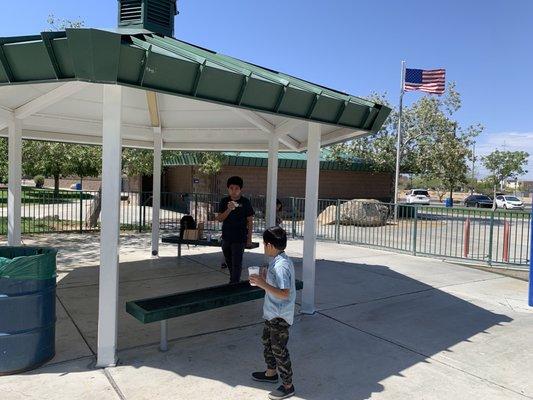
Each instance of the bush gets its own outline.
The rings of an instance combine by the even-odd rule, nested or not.
[[[35,183],[36,188],[42,188],[44,185],[45,181],[45,177],[42,175],[38,175],[33,178],[33,179]]]

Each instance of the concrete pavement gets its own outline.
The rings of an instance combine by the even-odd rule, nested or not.
[[[533,334],[533,310],[527,306],[527,282],[432,259],[323,242],[317,244],[317,312],[314,316],[298,315],[291,332],[289,347],[293,361],[298,399],[533,399],[533,359],[530,352]],[[170,245],[161,246],[160,259],[149,258],[149,235],[123,235],[121,242],[119,336],[119,366],[103,370],[94,368],[95,356],[98,278],[98,235],[64,235],[27,238],[24,242],[54,245],[60,249],[58,295],[57,355],[50,363],[36,370],[20,375],[0,377],[1,399],[14,399],[264,399],[272,387],[249,380],[249,372],[263,367],[260,342],[262,305],[260,300],[175,319],[169,322],[169,352],[158,352],[158,324],[143,325],[123,311],[128,300],[181,291],[226,282],[226,272],[218,267],[221,260],[220,252],[212,248],[184,248],[184,258],[179,262],[175,259],[176,249]],[[301,241],[291,241],[287,252],[296,260],[297,274],[301,276]],[[252,265],[264,261],[258,250],[245,254],[245,265]]]

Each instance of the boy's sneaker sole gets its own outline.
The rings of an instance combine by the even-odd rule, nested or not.
[[[277,389],[272,392],[268,395],[269,399],[274,400],[280,400],[289,398],[295,395],[295,390],[293,385],[292,389],[288,391],[288,390],[285,389],[283,385]]]
[[[255,372],[253,373],[252,374],[252,378],[254,381],[263,382],[277,383],[278,381],[278,375],[276,374],[275,376],[271,377],[266,376],[264,372]]]

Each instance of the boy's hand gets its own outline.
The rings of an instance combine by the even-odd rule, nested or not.
[[[236,207],[234,202],[233,201],[229,201],[231,202],[228,202],[227,208],[230,212],[231,211],[235,210]]]
[[[250,283],[264,289],[266,284],[267,284],[265,280],[262,276],[258,275],[250,275],[249,279]]]

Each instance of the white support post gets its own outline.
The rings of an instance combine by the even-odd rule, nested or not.
[[[304,286],[302,296],[302,313],[307,314],[313,314],[315,311],[315,273],[316,251],[316,237],[318,198],[320,160],[321,126],[315,123],[309,123],[308,130],[307,155],[306,178],[305,213],[304,232],[303,267],[303,276]]]
[[[17,246],[21,244],[21,209],[22,159],[22,121],[12,116],[8,121],[8,246]]]
[[[98,325],[97,362],[97,367],[104,367],[116,366],[117,356],[117,312],[118,308],[119,258],[119,211],[121,188],[121,154],[122,86],[105,84],[103,88],[103,112],[102,199],[100,253]]]
[[[160,225],[159,218],[160,214],[161,192],[161,164],[162,142],[162,136],[161,127],[154,127],[154,142],[153,165],[152,215],[152,255],[157,257],[159,248],[159,239]]]
[[[278,161],[279,141],[273,134],[269,140],[268,164],[267,179],[267,196],[266,200],[267,222],[267,227],[273,227],[276,223],[276,208],[278,176]]]

